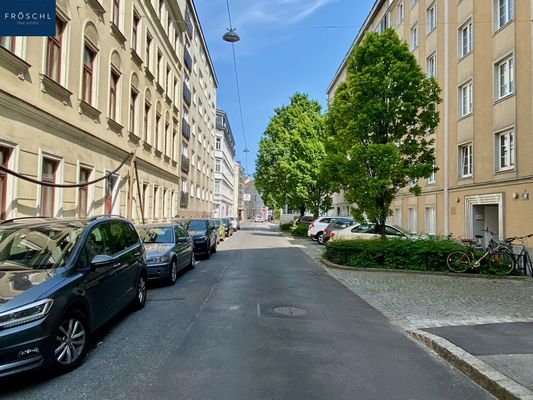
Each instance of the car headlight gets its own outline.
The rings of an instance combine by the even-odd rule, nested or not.
[[[37,320],[46,316],[49,312],[54,301],[53,299],[44,299],[46,300],[41,300],[0,314],[0,328],[10,328]]]
[[[169,257],[168,253],[167,255],[151,257],[148,257],[146,261],[149,264],[159,263],[163,263],[168,262],[169,258]]]

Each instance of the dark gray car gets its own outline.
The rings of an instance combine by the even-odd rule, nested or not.
[[[193,269],[195,265],[195,259],[192,238],[182,225],[175,223],[169,223],[167,224],[160,224],[144,225],[138,226],[139,233],[145,245],[146,251],[146,259],[149,279],[161,279],[166,281],[170,285],[175,284],[178,272],[185,269]]]
[[[23,219],[0,223],[0,377],[50,365],[65,372],[82,364],[92,333],[129,304],[138,309],[144,307],[146,296],[146,284],[147,274],[144,256],[144,247],[134,226],[128,221],[119,217],[107,217],[73,220],[41,219]]]

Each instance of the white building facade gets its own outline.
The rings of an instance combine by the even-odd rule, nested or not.
[[[236,173],[235,152],[235,143],[230,124],[227,115],[224,111],[217,109],[216,116],[215,145],[214,195],[213,210],[214,217],[238,216],[235,207],[237,203],[235,196],[235,177]]]

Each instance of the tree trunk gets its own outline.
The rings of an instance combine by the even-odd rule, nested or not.
[[[305,213],[306,209],[307,208],[303,205],[301,206],[300,207],[300,216],[303,217]]]

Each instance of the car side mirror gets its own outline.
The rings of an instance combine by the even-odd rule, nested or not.
[[[113,263],[114,262],[114,258],[108,255],[95,255],[91,261],[91,267],[93,268],[97,268],[107,266]]]

